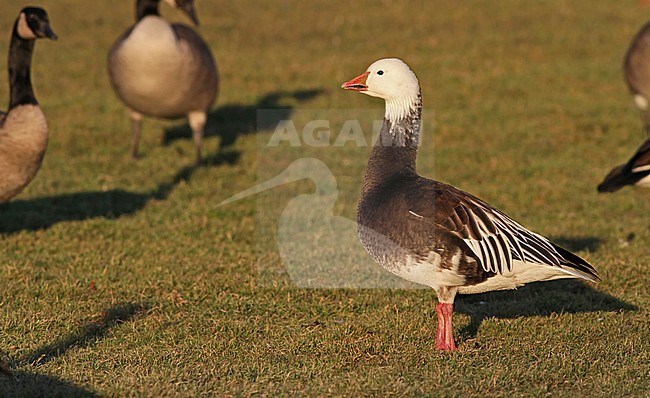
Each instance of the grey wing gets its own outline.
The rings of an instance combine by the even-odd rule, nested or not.
[[[207,71],[216,71],[218,69],[211,50],[203,38],[190,27],[182,24],[172,24],[172,28],[178,40],[181,42],[187,43],[189,48],[192,52],[193,56],[201,60]]]

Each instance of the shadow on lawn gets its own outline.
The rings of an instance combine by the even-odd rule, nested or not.
[[[145,305],[134,303],[124,303],[104,310],[99,316],[82,326],[79,331],[52,343],[39,348],[12,362],[9,367],[40,366],[51,360],[63,355],[70,349],[87,346],[104,337],[109,330],[131,320],[148,309]],[[0,393],[4,396],[18,397],[47,396],[74,397],[96,397],[94,393],[52,376],[20,371],[10,375],[0,376]],[[6,374],[11,371],[8,369],[2,372]]]
[[[585,251],[594,252],[598,250],[603,242],[601,238],[590,236],[572,237],[560,236],[550,237],[550,240],[562,247],[571,251]]]
[[[60,222],[77,221],[101,217],[109,219],[115,219],[125,215],[132,214],[142,209],[151,200],[165,200],[176,185],[189,179],[198,166],[185,166],[169,180],[160,184],[154,190],[147,192],[131,192],[120,189],[104,191],[70,193],[48,197],[37,198],[25,200],[17,200],[0,205],[0,234],[10,234],[25,230],[33,231],[48,228]],[[217,165],[226,163],[231,164],[238,160],[238,155],[228,152],[223,152],[205,159],[203,167]]]
[[[464,340],[474,338],[483,320],[489,318],[499,318],[503,319],[533,316],[546,316],[556,313],[574,313],[603,311],[608,312],[616,312],[637,310],[637,307],[593,288],[583,282],[575,280],[558,280],[547,282],[531,283],[520,288],[515,291],[499,291],[465,296],[461,295],[457,296],[455,304],[455,311],[466,314],[470,316],[470,324],[463,328],[459,335]]]
[[[163,200],[168,196],[175,185],[182,181],[189,179],[196,166],[189,166],[182,169],[168,182],[163,183],[151,192],[131,192],[119,189],[106,191],[82,192],[25,200],[18,200],[0,205],[0,234],[10,234],[25,230],[36,230],[48,228],[60,222],[85,220],[99,217],[113,219],[140,211],[150,200]],[[287,99],[302,102],[322,94],[322,88],[289,92],[281,91],[269,93],[252,105],[224,105],[209,113],[206,128],[206,136],[221,136],[220,151],[204,158],[203,166],[214,166],[224,164],[234,164],[239,160],[240,152],[229,149],[239,135],[252,133],[259,129],[273,128],[280,120],[289,119],[294,109],[282,102]],[[191,131],[188,124],[166,129],[164,139],[165,145],[180,138],[191,138]],[[265,114],[262,126],[258,125],[257,116],[258,109],[274,110]]]
[[[205,130],[205,137],[221,136],[220,152],[232,145],[240,135],[249,134],[259,130],[273,128],[282,120],[289,119],[294,109],[281,101],[288,99],[303,102],[313,98],[323,93],[323,88],[292,91],[279,91],[268,93],[254,104],[250,105],[227,104],[219,107],[209,113]],[[185,124],[167,128],[162,143],[166,145],[178,139],[191,139],[192,133],[189,124]],[[273,110],[273,112],[265,112],[265,117],[259,120],[262,125],[258,124],[258,110]]]
[[[6,377],[0,376],[0,396],[5,397],[19,398],[46,397],[84,398],[99,397],[97,394],[78,386],[60,379],[54,376],[23,372],[15,372],[13,377]]]

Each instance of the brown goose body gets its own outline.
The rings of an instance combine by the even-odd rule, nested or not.
[[[8,113],[0,130],[0,203],[8,201],[22,191],[33,179],[39,170],[46,150],[48,138],[48,129],[46,119],[40,107],[36,105],[24,105],[14,109]]]
[[[584,260],[520,225],[503,213],[481,200],[452,186],[419,176],[415,167],[421,123],[421,99],[417,79],[407,65],[395,58],[376,61],[363,75],[343,84],[343,88],[359,91],[386,100],[386,115],[379,138],[372,151],[367,167],[357,213],[360,241],[369,253],[381,266],[407,280],[431,287],[436,291],[439,302],[437,309],[439,322],[435,348],[443,350],[456,350],[451,325],[454,298],[457,293],[476,293],[494,290],[513,289],[526,283],[564,278],[579,278],[597,282],[598,277],[593,267]]]
[[[180,24],[171,24],[159,16],[147,16],[119,38],[109,53],[109,75],[113,88],[120,99],[131,109],[148,116],[173,119],[183,117],[193,112],[207,112],[215,101],[218,89],[218,82],[216,64],[207,45],[190,27]]]

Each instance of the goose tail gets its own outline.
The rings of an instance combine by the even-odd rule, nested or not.
[[[598,187],[598,192],[604,193],[607,192],[614,192],[627,185],[634,183],[632,176],[628,173],[625,172],[625,165],[619,165],[610,171],[603,181]]]
[[[561,266],[564,271],[577,277],[583,279],[596,283],[601,280],[593,266],[580,257],[565,249],[557,245],[553,244],[554,249],[562,256]]]

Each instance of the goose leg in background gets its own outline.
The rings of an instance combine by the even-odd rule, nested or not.
[[[141,132],[142,118],[142,114],[139,113],[133,110],[129,110],[129,116],[131,120],[132,128],[131,156],[132,160],[138,160],[138,153],[139,143]]]
[[[200,166],[202,162],[202,156],[201,152],[202,144],[202,140],[207,119],[207,112],[191,112],[188,116],[190,126],[192,130],[193,138],[196,148],[196,165]]]

